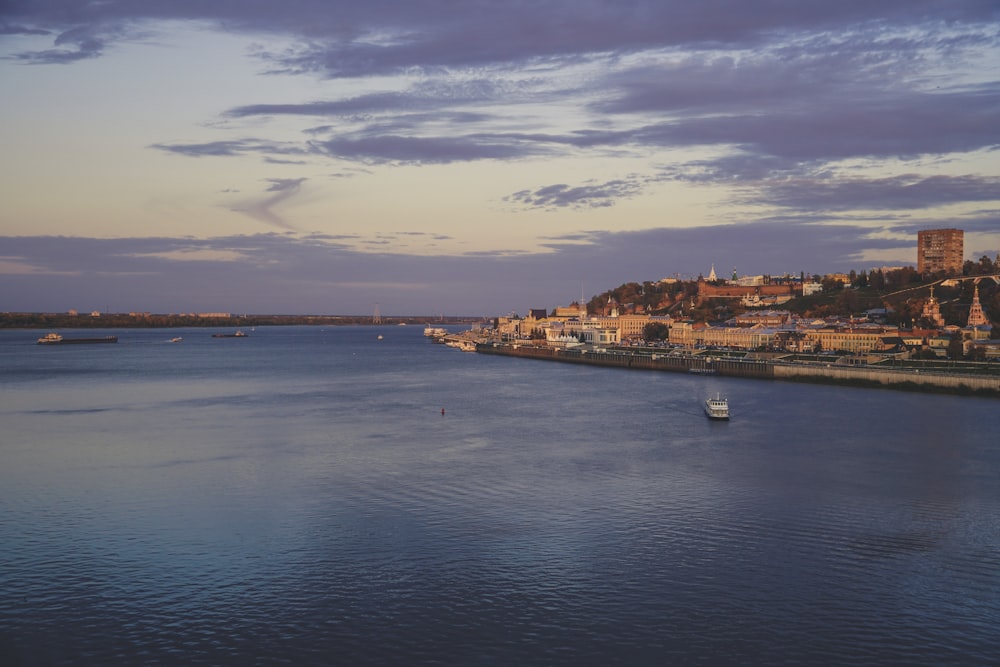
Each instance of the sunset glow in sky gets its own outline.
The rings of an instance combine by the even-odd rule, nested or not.
[[[994,0],[781,1],[749,0],[352,1],[8,0],[0,5],[0,201],[0,310],[298,313],[395,314],[496,315],[567,304],[626,282],[708,274],[815,273],[916,264],[916,231],[950,226],[965,229],[966,260],[1000,254],[1000,5]]]

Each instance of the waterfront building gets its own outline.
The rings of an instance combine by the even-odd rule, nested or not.
[[[645,327],[651,323],[660,323],[669,327],[673,321],[671,317],[667,316],[653,316],[645,314],[635,313],[620,315],[614,323],[618,330],[620,339],[625,340],[632,338],[639,338],[643,337]]]
[[[836,326],[803,330],[804,335],[803,346],[815,350],[819,349],[825,351],[842,351],[854,354],[865,354],[885,350],[888,343],[884,339],[901,338],[898,328],[871,324],[854,327],[844,327]]]
[[[983,340],[973,341],[969,347],[969,353],[977,350],[982,352],[982,359],[989,361],[1000,360],[1000,339],[993,339],[989,340]]]
[[[951,343],[951,337],[947,335],[940,334],[931,336],[927,340],[927,349],[931,350],[940,358],[946,358],[948,349]]]
[[[682,321],[676,321],[671,324],[669,332],[669,342],[674,345],[691,346],[695,345],[696,339],[696,332],[708,327],[703,323],[697,323],[692,320],[684,320]]]
[[[751,350],[771,346],[776,334],[776,329],[759,326],[749,327],[708,327],[698,330],[694,330],[694,336],[695,344],[707,346],[746,350]]]
[[[611,345],[619,344],[620,340],[617,328],[595,327],[585,327],[581,334],[585,343],[596,346]]]
[[[961,273],[963,264],[964,250],[964,231],[957,229],[935,229],[918,231],[917,269],[920,274],[943,272],[951,274]]]

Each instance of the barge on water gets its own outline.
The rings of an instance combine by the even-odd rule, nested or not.
[[[53,332],[38,339],[36,344],[43,345],[70,344],[95,344],[118,343],[118,336],[109,336],[94,338],[66,338],[57,333]]]

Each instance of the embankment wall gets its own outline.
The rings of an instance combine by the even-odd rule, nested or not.
[[[477,352],[543,360],[623,368],[716,374],[722,376],[877,387],[907,390],[978,395],[1000,397],[1000,375],[978,375],[879,368],[796,363],[776,361],[736,359],[708,359],[700,355],[653,354],[618,350],[596,351],[577,348],[566,349],[532,345],[488,343],[477,345]]]

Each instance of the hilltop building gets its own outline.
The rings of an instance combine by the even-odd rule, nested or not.
[[[823,289],[822,283],[818,282],[809,281],[802,284],[802,295],[805,296],[822,293]]]
[[[925,303],[922,310],[921,317],[926,319],[939,327],[943,327],[945,323],[944,319],[941,313],[939,304],[933,293],[933,288],[931,288],[929,298]]]
[[[917,269],[920,275],[939,272],[954,273],[961,273],[963,265],[964,249],[964,231],[957,229],[937,229],[918,231],[918,244]]]
[[[763,284],[763,280],[758,280],[747,281],[751,284],[741,285],[730,281],[723,285],[714,285],[699,277],[697,297],[700,303],[708,299],[740,299],[749,298],[753,300],[753,305],[762,307],[776,305],[789,300],[801,292],[801,284],[793,282],[774,284]]]

